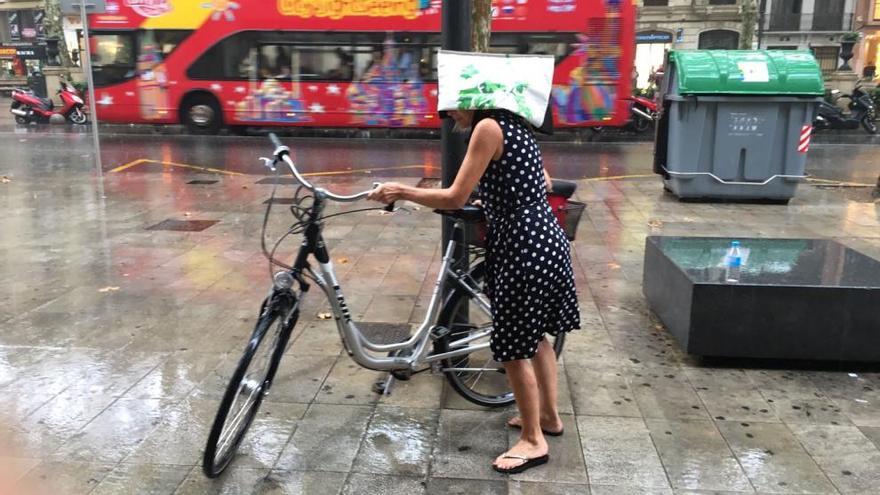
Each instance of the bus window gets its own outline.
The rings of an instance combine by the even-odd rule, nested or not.
[[[259,48],[259,74],[261,79],[271,78],[280,80],[321,81],[351,81],[354,73],[354,58],[352,46],[323,46],[279,44],[261,44]]]
[[[231,36],[216,44],[201,55],[188,69],[187,75],[190,79],[199,80],[247,80],[253,77],[254,63],[251,52],[256,46],[256,36],[254,32],[241,32]]]
[[[490,51],[494,53],[517,54],[530,54],[553,55],[557,64],[572,52],[572,47],[577,41],[576,35],[572,33],[556,33],[552,34],[528,33],[492,33]]]
[[[97,32],[91,37],[92,49],[92,66],[94,81],[97,87],[115,84],[133,78],[136,73],[135,42],[135,32],[117,33],[107,33]]]
[[[169,56],[179,44],[183,42],[193,31],[189,30],[164,30],[150,30],[158,48],[161,56],[163,60]]]

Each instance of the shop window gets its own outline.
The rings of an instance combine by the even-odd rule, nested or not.
[[[709,0],[709,5],[735,5],[737,2],[737,0]]]
[[[728,30],[711,30],[700,33],[698,44],[699,49],[718,49],[733,50],[738,48],[739,36],[739,32]]]
[[[668,6],[668,0],[644,0],[644,3],[643,3],[645,7],[660,6]]]

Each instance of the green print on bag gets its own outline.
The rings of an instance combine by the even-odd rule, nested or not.
[[[502,83],[485,81],[474,87],[459,91],[458,102],[459,108],[481,109],[494,108],[500,108],[498,103],[503,96],[510,95],[515,103],[517,108],[516,113],[528,119],[532,118],[532,113],[526,102],[524,94],[527,87],[527,83],[515,83],[511,89]],[[462,79],[471,79],[478,71],[472,66],[468,66],[462,71]]]
[[[534,126],[542,125],[552,87],[554,60],[552,55],[523,55],[457,52],[440,50],[438,58],[438,111],[496,109],[508,110],[527,120]]]

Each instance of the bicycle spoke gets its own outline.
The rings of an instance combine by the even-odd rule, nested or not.
[[[232,422],[229,429],[224,428],[224,433],[227,433],[221,439],[218,446],[218,453],[225,452],[225,449],[230,440],[236,436],[238,426],[240,425],[245,418],[249,409],[247,406],[250,405],[257,392],[261,391],[262,386],[258,386],[252,388],[245,404],[236,414],[232,419]],[[244,380],[243,385],[247,384],[248,380]],[[238,400],[238,395],[236,398],[236,403]]]
[[[478,382],[482,376],[483,372],[482,371],[477,374],[475,379],[473,383],[470,388],[476,388],[476,386]],[[484,369],[492,360],[492,358],[491,358],[485,362]]]

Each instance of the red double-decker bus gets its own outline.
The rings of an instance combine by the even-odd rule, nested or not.
[[[441,0],[106,0],[106,13],[90,15],[92,61],[98,117],[102,122],[125,123],[185,124],[194,133],[215,133],[225,126],[406,127],[439,127],[436,109],[437,80],[436,65],[439,42]],[[556,58],[553,95],[555,126],[623,125],[627,119],[634,51],[634,8],[631,0],[497,0],[493,3],[492,52],[553,54]]]

